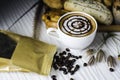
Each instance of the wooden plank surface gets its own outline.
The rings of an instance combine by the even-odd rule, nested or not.
[[[75,75],[69,75],[71,74],[65,75],[60,71],[57,70],[57,71],[52,68],[50,75],[46,76],[40,75],[32,72],[28,73],[22,72],[0,72],[0,80],[52,80],[51,77],[51,76],[55,74],[57,76],[57,80],[70,80],[70,78],[74,78],[74,80],[120,80],[120,61],[117,60],[118,65],[116,66],[115,71],[116,72],[111,72],[110,73],[109,68],[107,65],[104,61],[93,66],[83,67],[83,63],[87,61],[87,60],[84,56],[85,52],[84,51],[82,52],[78,50],[71,50],[73,55],[81,55],[84,57],[76,62],[80,65],[80,68],[78,72],[77,71]],[[0,5],[3,7],[1,8],[0,9],[0,29],[8,29],[9,26],[31,6],[38,0],[3,0],[5,1],[9,1],[8,3],[4,2],[1,2],[6,6]],[[34,8],[20,20],[9,30],[12,31],[22,35],[31,36],[32,36],[33,26],[33,21],[35,10],[35,8]],[[41,40],[45,42],[57,45],[59,48],[59,52],[63,51],[65,48],[65,46],[59,42],[60,41],[54,39],[50,37],[46,34],[46,30],[44,22],[43,23],[38,25],[39,26],[43,25],[42,26],[40,34],[40,40]],[[117,41],[117,45],[112,39],[109,39],[105,45],[102,48],[108,56],[109,55],[113,55],[116,59],[118,54],[117,50],[117,46],[120,47],[120,41],[116,40]],[[95,48],[100,45],[102,38],[102,32],[98,32],[93,43],[90,47],[91,48]],[[118,32],[117,31],[118,36],[116,37],[120,38],[120,33]]]

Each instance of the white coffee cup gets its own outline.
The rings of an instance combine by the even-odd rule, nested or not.
[[[97,23],[95,19],[90,15],[86,13],[82,12],[67,12],[69,13],[65,13],[63,16],[62,15],[58,21],[57,25],[57,29],[55,28],[48,28],[47,30],[47,34],[48,34],[53,37],[57,39],[61,42],[67,47],[73,49],[77,49],[81,50],[87,48],[93,41],[95,37],[97,29]],[[54,33],[55,34],[50,34],[50,33]]]

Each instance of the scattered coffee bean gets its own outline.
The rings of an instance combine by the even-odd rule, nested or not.
[[[82,57],[80,54],[79,58],[81,59]]]
[[[53,75],[51,76],[52,80],[57,80],[56,75]]]
[[[68,71],[63,71],[63,72],[65,75],[68,74]]]
[[[74,75],[75,72],[74,71],[70,71],[70,74],[73,75]]]
[[[68,57],[69,56],[72,58],[79,59],[79,56],[72,55],[71,53],[68,53]]]
[[[76,58],[76,56],[75,55],[71,55],[72,58]]]
[[[58,70],[63,71],[64,74],[68,74],[68,72],[66,68],[61,68]]]
[[[72,78],[70,78],[70,80],[75,80]]]
[[[66,71],[66,69],[64,68],[59,68],[60,71]]]
[[[84,63],[83,66],[85,67],[89,64],[86,63]]]
[[[113,68],[109,68],[110,71],[113,72],[114,72],[114,69]]]
[[[71,72],[74,67],[73,65],[71,66],[70,66],[67,68],[69,73],[70,72]]]
[[[68,48],[66,48],[66,51],[70,52],[70,49]]]
[[[78,71],[80,67],[79,65],[76,65],[72,71],[72,69],[69,71],[71,75],[74,75],[76,71]]]
[[[69,54],[67,55],[71,57],[73,55],[71,53],[67,53]]]
[[[58,67],[56,63],[54,63],[52,64],[55,70],[58,70]]]
[[[66,52],[64,51],[61,53],[58,54],[61,56],[66,55]]]
[[[56,75],[53,75],[50,77],[55,78],[56,78]]]
[[[77,56],[72,57],[78,59],[80,58]]]
[[[74,71],[75,72],[79,70],[80,66],[78,65],[76,65]]]

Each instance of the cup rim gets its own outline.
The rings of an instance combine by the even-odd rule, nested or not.
[[[97,31],[98,25],[96,19],[94,17],[87,13],[78,11],[71,11],[73,12],[68,12],[64,14],[59,18],[57,22],[58,30],[64,34],[70,37],[80,38],[80,37],[72,36],[70,36],[66,34],[60,29],[59,24],[59,23],[64,16],[71,14],[78,13],[83,14],[89,17],[94,21],[95,25],[94,31],[91,33],[87,35],[85,35],[88,36]],[[81,37],[85,37],[85,36],[81,36]]]

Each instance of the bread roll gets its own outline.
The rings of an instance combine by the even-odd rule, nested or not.
[[[85,12],[91,15],[99,22],[103,24],[110,25],[112,23],[113,19],[113,17],[110,10],[104,5],[101,3],[97,1],[90,2],[81,0],[69,0],[65,1],[64,5],[64,9],[71,11],[78,11]]]

